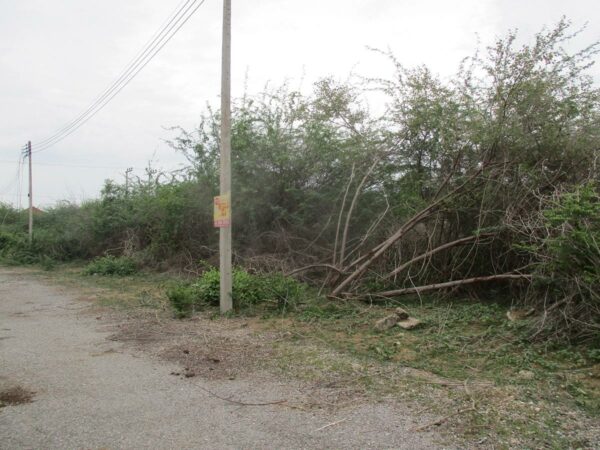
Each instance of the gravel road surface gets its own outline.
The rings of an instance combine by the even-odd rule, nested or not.
[[[329,413],[322,411],[301,411],[282,404],[243,406],[219,399],[206,390],[250,403],[276,401],[294,396],[294,385],[289,382],[257,378],[241,380],[209,381],[198,377],[186,379],[169,375],[180,367],[130,351],[124,344],[108,340],[108,333],[90,312],[90,304],[79,300],[76,291],[46,285],[23,270],[0,268],[0,392],[32,393],[31,401],[14,402],[0,408],[0,449],[191,449],[266,448],[281,449],[312,448],[361,449],[372,448],[423,449],[442,448],[435,433],[410,432],[426,419],[415,419],[413,412],[388,403],[366,404]]]

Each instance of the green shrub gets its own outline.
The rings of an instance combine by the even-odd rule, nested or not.
[[[14,241],[15,237],[13,233],[5,232],[1,230],[0,231],[0,254],[5,251],[10,247],[11,247]]]
[[[258,303],[266,298],[263,277],[257,275],[253,275],[240,269],[234,269],[232,276],[232,291],[234,306],[239,307]],[[210,305],[219,305],[220,297],[220,273],[218,269],[212,268],[204,273],[198,281],[191,286],[198,301]]]
[[[597,338],[600,325],[600,193],[595,185],[591,183],[579,187],[570,192],[558,192],[546,200],[546,207],[542,210],[538,220],[538,234],[531,237],[525,248],[534,257],[535,265],[533,289],[529,293],[531,302],[540,309],[545,310],[539,336],[566,336],[572,338]]]
[[[39,259],[38,263],[42,268],[43,270],[48,271],[54,270],[56,267],[57,261],[54,259],[46,255],[42,255]]]
[[[37,240],[34,239],[33,243],[30,244],[25,233],[9,232],[0,232],[0,257],[5,263],[12,264],[26,264],[24,265],[34,264],[40,262],[42,256],[38,250],[39,246]]]
[[[273,274],[264,277],[263,287],[265,295],[271,298],[277,302],[277,306],[281,309],[295,306],[306,298],[307,294],[307,286],[290,277],[287,277],[282,274]]]
[[[195,297],[197,302],[215,306],[219,304],[220,292],[220,275],[218,270],[213,268],[203,273],[199,280],[192,285],[191,288]]]
[[[547,228],[554,231],[544,242],[546,252],[550,257],[548,264],[551,271],[571,276],[579,276],[586,282],[596,287],[600,287],[600,197],[593,184],[588,184],[572,192],[564,194],[553,207],[543,212]]]
[[[134,260],[128,257],[117,257],[109,255],[107,256],[97,258],[88,264],[84,270],[84,274],[89,275],[108,275],[125,276],[135,274],[137,271],[137,266]]]
[[[304,300],[307,290],[305,285],[293,279],[280,274],[266,275],[256,275],[237,268],[233,273],[233,301],[236,309],[242,309],[260,304],[271,305],[279,309],[283,309],[295,305]],[[178,316],[184,317],[192,313],[196,307],[208,306],[218,306],[220,299],[220,272],[215,268],[207,270],[195,283],[175,285],[167,290],[167,295]]]
[[[174,284],[168,288],[166,294],[171,304],[175,310],[177,318],[183,318],[189,316],[194,310],[196,301],[196,297],[193,290],[189,284]]]

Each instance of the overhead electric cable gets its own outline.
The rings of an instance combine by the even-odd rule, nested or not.
[[[94,169],[99,169],[122,170],[124,166],[105,166],[85,165],[62,163],[37,162],[36,162],[36,166],[44,166],[67,167],[77,168]],[[10,161],[4,160],[0,160],[0,164],[3,163],[10,163]],[[139,170],[144,170],[144,168],[138,167],[133,168]]]
[[[15,174],[10,180],[7,184],[4,185],[0,190],[1,193],[6,193],[10,188],[14,186],[16,182],[18,182],[19,173],[20,165],[20,156],[16,163],[17,165],[17,169]],[[13,164],[16,162],[12,161],[11,163]]]
[[[99,97],[82,113],[71,122],[67,124],[53,135],[46,139],[37,142],[37,146],[42,146],[52,140],[57,136],[69,130],[88,114],[109,95],[113,92],[116,87],[129,75],[141,58],[146,56],[149,50],[156,41],[161,36],[176,17],[179,16],[183,9],[191,0],[186,0],[184,5],[179,4],[175,10],[163,24],[159,28],[152,38],[146,43],[140,52],[128,64],[113,83],[101,93]]]
[[[23,163],[23,159],[22,155],[19,159],[19,173],[17,189],[17,197],[16,202],[18,209],[21,209],[22,203],[22,193],[23,171],[24,168]]]
[[[151,42],[150,46],[143,50],[135,60],[122,74],[109,89],[108,89],[83,113],[77,118],[52,136],[34,145],[35,153],[42,151],[54,145],[74,132],[99,112],[126,86],[134,79],[137,75],[175,35],[205,2],[207,0],[187,0],[178,10],[168,23]]]

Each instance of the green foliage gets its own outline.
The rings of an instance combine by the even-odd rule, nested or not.
[[[596,287],[600,287],[600,197],[594,185],[590,183],[572,192],[567,193],[560,197],[556,205],[543,211],[546,222],[546,228],[555,231],[547,237],[542,244],[550,258],[547,269],[555,274],[560,273],[565,275],[581,277],[584,282]]]
[[[208,305],[216,306],[219,305],[220,293],[220,274],[218,270],[214,268],[211,268],[203,273],[199,280],[193,284],[191,288],[198,302],[202,302]],[[235,279],[235,272],[234,273],[234,281]]]
[[[236,268],[233,272],[233,298],[234,306],[237,310],[248,309],[258,305],[281,310],[294,307],[305,299],[307,295],[307,287],[295,280],[280,274],[266,275],[256,275]],[[197,309],[207,306],[218,306],[220,299],[220,274],[217,269],[213,268],[208,270],[196,281],[192,283],[175,285],[167,290],[167,296],[179,317],[185,317]]]
[[[45,234],[36,235],[30,244],[29,239],[25,233],[20,233],[8,232],[0,230],[0,260],[8,264],[22,264],[26,265],[35,264],[39,264],[46,270],[51,270],[55,265],[57,261],[56,254],[54,251],[52,243],[47,240]]]
[[[135,274],[138,271],[136,262],[131,258],[123,256],[119,257],[110,255],[96,258],[85,267],[84,274],[87,275],[126,276]]]
[[[171,285],[167,290],[166,295],[175,311],[176,316],[179,318],[183,318],[188,316],[193,313],[197,299],[194,290],[187,284],[180,283]]]
[[[256,275],[236,268],[233,272],[233,297],[234,305],[239,308],[264,302],[274,302],[280,309],[288,305],[293,305],[302,300],[306,293],[306,287],[302,284],[293,279],[279,274],[269,275]],[[216,269],[212,269],[205,272],[198,281],[191,286],[199,301],[211,305],[218,305],[220,296],[220,272]]]
[[[546,318],[537,332],[543,336],[555,335],[579,338],[598,339],[600,324],[600,194],[594,183],[588,183],[569,192],[559,193],[544,199],[544,207],[539,214],[532,219],[533,230],[521,248],[531,255],[535,269],[535,283],[529,299],[537,307],[545,309]]]
[[[287,277],[282,274],[275,273],[263,276],[263,280],[262,289],[267,298],[274,300],[279,310],[285,310],[288,308],[294,308],[304,301],[309,294],[307,286],[290,277]]]

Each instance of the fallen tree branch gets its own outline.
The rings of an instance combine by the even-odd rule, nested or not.
[[[505,274],[501,274],[486,276],[476,277],[440,283],[436,283],[428,285],[401,289],[381,292],[374,294],[365,294],[363,297],[372,295],[380,297],[392,297],[409,294],[425,292],[474,283],[501,280],[520,279],[531,280],[532,275],[528,274],[507,273]]]
[[[385,253],[385,251],[393,245],[420,222],[434,212],[438,206],[450,198],[459,193],[473,180],[477,178],[483,171],[483,167],[474,173],[465,181],[443,197],[435,201],[415,215],[398,229],[399,230],[381,244],[376,247],[369,255],[368,259],[364,262],[351,274],[347,277],[331,292],[330,296],[334,298],[338,297],[341,292],[352,282],[363,275],[372,264]]]

